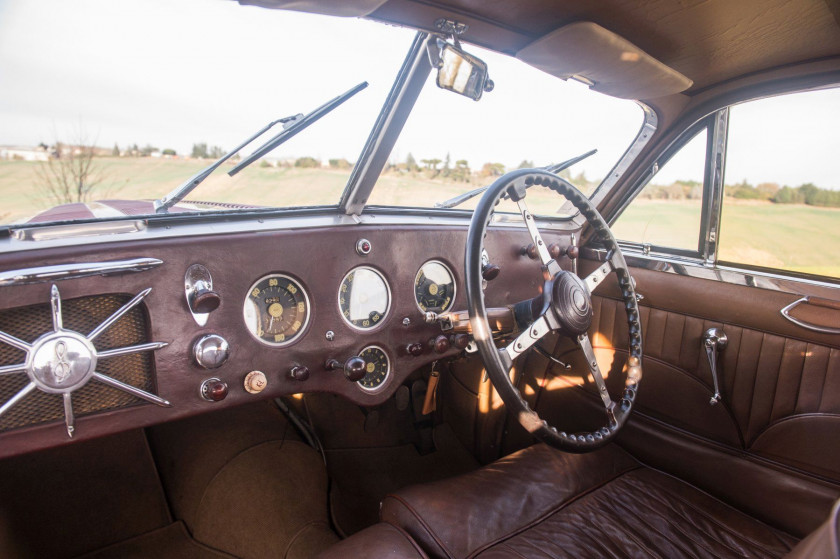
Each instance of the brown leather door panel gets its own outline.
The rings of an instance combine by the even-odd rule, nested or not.
[[[638,291],[646,295],[641,307],[644,347],[644,379],[638,402],[639,412],[699,436],[814,474],[840,482],[840,336],[814,334],[776,317],[784,294],[753,288],[633,268]],[[626,349],[627,336],[623,305],[606,290],[595,297],[595,315],[590,333],[603,367],[611,369],[608,378],[612,390],[620,390],[621,370],[610,366],[613,360],[618,368],[625,358],[613,359],[610,353]],[[703,333],[710,327],[722,328],[730,341],[719,357],[719,367],[722,401],[715,406],[708,403],[714,392],[711,372],[702,343]],[[661,300],[665,309],[654,306]]]

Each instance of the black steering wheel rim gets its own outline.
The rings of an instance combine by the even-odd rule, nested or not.
[[[633,407],[641,379],[642,337],[638,306],[633,283],[620,249],[607,224],[587,198],[569,182],[549,172],[535,169],[520,169],[503,175],[487,189],[473,214],[468,234],[465,255],[465,278],[470,321],[475,341],[491,381],[510,411],[515,413],[520,424],[535,437],[553,447],[572,452],[586,452],[602,447],[613,439],[626,422]],[[532,409],[512,382],[508,373],[512,362],[505,350],[496,349],[488,320],[482,285],[481,264],[484,237],[495,207],[505,193],[515,201],[524,200],[526,188],[539,185],[551,189],[565,197],[579,210],[607,249],[607,263],[617,275],[627,315],[629,330],[629,352],[626,383],[620,400],[606,409],[607,420],[604,426],[594,431],[570,434],[552,427]],[[593,365],[598,374],[597,363]],[[608,394],[605,401],[611,401]],[[555,270],[560,268],[554,263]]]

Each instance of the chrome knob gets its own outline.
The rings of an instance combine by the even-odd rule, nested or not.
[[[193,356],[196,363],[200,366],[206,369],[215,369],[223,365],[229,357],[230,353],[230,348],[228,342],[222,337],[216,334],[208,334],[198,339],[193,346]]]

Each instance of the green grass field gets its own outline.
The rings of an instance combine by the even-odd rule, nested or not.
[[[726,199],[721,229],[720,258],[727,261],[840,277],[840,210],[799,205],[780,205],[764,202],[742,202]],[[224,166],[193,192],[188,199],[274,206],[328,205],[337,203],[350,174],[348,170],[259,167],[256,163],[232,179],[226,175]],[[209,163],[193,160],[142,158],[98,158],[97,162],[105,179],[90,199],[155,199],[165,194]],[[696,248],[700,219],[700,201],[670,201],[636,200],[613,227],[617,238],[690,249]],[[0,161],[0,223],[19,222],[52,206],[39,186],[35,162]],[[369,204],[427,207],[481,185],[477,183],[457,183],[398,175],[385,175],[376,183]],[[535,214],[556,215],[563,199],[544,189],[529,192],[528,205]],[[458,207],[474,209],[479,197]],[[515,211],[515,206],[508,202],[498,208]]]

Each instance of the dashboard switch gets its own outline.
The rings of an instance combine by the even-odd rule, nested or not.
[[[485,281],[491,281],[497,277],[501,271],[499,266],[492,263],[482,264],[481,272],[482,276]]]
[[[422,355],[424,352],[423,344],[419,343],[407,344],[406,349],[407,353],[411,355],[416,357]]]
[[[452,346],[459,350],[463,350],[469,345],[470,341],[470,336],[466,334],[458,334],[451,336],[451,340]]]
[[[185,274],[184,283],[185,294],[189,309],[194,319],[199,326],[206,325],[209,313],[217,309],[221,301],[220,296],[213,289],[213,281],[209,271],[206,267],[200,264],[193,264],[187,270]]]
[[[201,337],[194,343],[193,350],[193,356],[197,364],[206,369],[215,369],[223,365],[229,357],[230,353],[230,348],[228,342],[222,337],[216,334],[209,334]]]
[[[366,372],[365,368],[366,364],[365,360],[359,356],[353,356],[346,360],[344,364],[335,359],[328,359],[325,365],[327,370],[343,370],[346,378],[352,382],[356,382],[364,378]]]
[[[307,380],[310,376],[310,370],[305,366],[296,365],[290,368],[289,377],[294,380],[301,381]]]
[[[215,377],[204,380],[200,387],[200,394],[203,399],[213,402],[218,402],[224,400],[228,394],[228,384]]]
[[[450,341],[448,337],[444,335],[440,335],[430,341],[430,344],[433,348],[435,352],[441,354],[447,352],[450,348]]]
[[[356,246],[356,251],[358,254],[363,256],[369,254],[372,248],[371,242],[366,239],[362,238],[357,241]]]
[[[257,394],[263,391],[267,385],[267,379],[265,374],[261,371],[255,370],[247,374],[244,380],[244,387],[247,392],[253,394]]]

